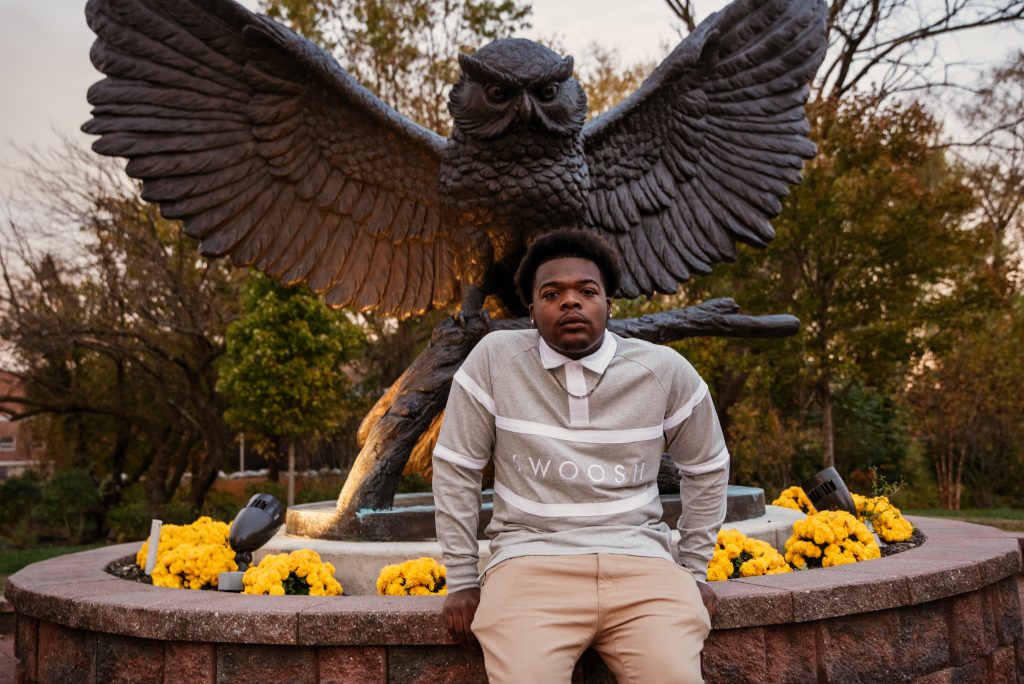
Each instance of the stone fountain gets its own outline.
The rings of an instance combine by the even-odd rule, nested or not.
[[[371,594],[375,591],[374,582],[378,572],[385,565],[423,556],[441,559],[441,550],[436,540],[433,497],[430,493],[396,494],[393,508],[380,510],[367,509],[358,513],[361,538],[354,540],[338,534],[334,523],[338,508],[333,500],[289,507],[285,527],[255,555],[257,559],[269,553],[279,553],[310,547],[335,566],[336,574],[348,593]],[[778,549],[782,549],[792,530],[793,521],[805,517],[797,511],[777,506],[766,506],[762,488],[729,486],[725,527],[738,529],[746,534],[769,542]],[[490,519],[492,490],[485,490],[478,529],[480,544],[480,569],[485,566],[490,557],[489,544],[483,532]],[[662,494],[663,520],[673,529],[680,513],[679,494]],[[678,541],[678,532],[674,532],[674,542]]]

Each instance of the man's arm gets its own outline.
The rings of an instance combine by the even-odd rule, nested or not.
[[[433,488],[436,505],[436,526],[438,539],[442,547],[448,592],[444,607],[444,614],[449,632],[460,644],[471,645],[476,642],[470,628],[481,596],[477,574],[478,558],[478,543],[476,538],[481,500],[481,471],[456,465],[439,458],[435,450],[433,473]]]
[[[446,568],[446,584],[450,594],[466,588],[475,588],[479,586],[477,565],[479,558],[477,532],[481,502],[481,470],[456,464],[438,457],[438,449],[445,448],[438,442],[433,461],[433,490],[436,508],[435,525]]]
[[[680,533],[679,552],[680,562],[694,573],[697,580],[704,581],[719,530],[725,518],[729,465],[729,455],[715,409],[706,385],[686,362],[685,368],[688,372],[677,378],[677,388],[670,393],[669,413],[665,421],[666,449],[680,473],[681,514],[677,524]]]
[[[491,458],[494,442],[494,403],[490,390],[489,375],[481,343],[467,359],[463,366],[455,375],[438,441],[433,453],[433,490],[436,508],[435,524],[444,559],[448,592],[444,610],[449,630],[456,639],[464,644],[476,643],[470,628],[479,600],[478,562],[479,558],[477,532],[481,502],[482,471]]]

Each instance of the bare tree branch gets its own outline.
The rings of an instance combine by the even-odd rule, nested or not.
[[[943,37],[1001,25],[1020,25],[1024,20],[1024,3],[1019,0],[1004,0],[994,3],[983,0],[950,0],[937,7],[937,3],[920,3],[909,0],[834,0],[829,9],[829,56],[819,73],[816,89],[816,99],[839,99],[854,90],[863,88],[870,79],[876,80],[876,89],[886,96],[927,87],[944,87],[949,80],[948,68],[942,78],[936,79],[935,67],[942,71],[946,66],[938,58],[937,40]],[[885,67],[884,75],[878,75],[878,67]]]
[[[693,32],[696,27],[696,17],[694,11],[692,0],[665,0],[671,11],[682,21],[688,32]]]

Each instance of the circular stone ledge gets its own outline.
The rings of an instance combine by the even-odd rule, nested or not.
[[[135,554],[137,543],[97,549],[36,563],[9,577],[6,595],[17,614],[15,651],[20,679],[27,682],[111,680],[127,667],[130,681],[163,681],[164,675],[188,672],[190,684],[241,679],[255,673],[277,673],[261,682],[328,681],[485,681],[480,654],[454,645],[444,626],[441,597],[273,597],[168,589],[125,581],[104,572],[106,564]],[[908,681],[927,676],[929,681],[1012,681],[1021,671],[1021,609],[1015,577],[1022,569],[1019,539],[993,528],[951,521],[920,518],[912,520],[928,538],[922,546],[894,556],[842,567],[714,583],[719,605],[702,659],[708,682],[743,681]],[[589,652],[579,661],[580,681],[596,682],[609,675],[598,657]]]

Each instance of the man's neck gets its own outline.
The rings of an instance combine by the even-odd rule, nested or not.
[[[541,358],[544,367],[549,369],[559,366],[567,360],[582,364],[595,372],[603,373],[615,349],[615,344],[610,333],[604,331],[600,344],[594,345],[587,349],[575,351],[572,356],[566,354],[552,346],[543,338],[539,339]]]
[[[547,340],[544,341],[550,349],[564,356],[573,360],[579,360],[597,352],[603,344],[605,338],[603,330],[597,340],[589,347],[583,350],[574,351],[561,349]]]

